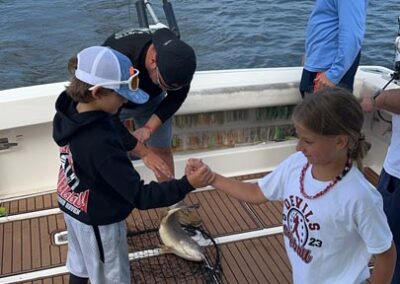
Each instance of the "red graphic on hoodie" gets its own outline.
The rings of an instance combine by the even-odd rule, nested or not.
[[[57,188],[58,197],[58,202],[65,208],[77,215],[82,211],[86,213],[88,204],[89,194],[89,189],[79,193],[74,191],[78,186],[80,182],[74,171],[72,155],[70,151],[68,144],[67,146],[60,147],[60,154],[61,164],[59,172]]]

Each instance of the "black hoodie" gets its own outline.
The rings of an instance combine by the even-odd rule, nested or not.
[[[90,225],[104,225],[118,222],[126,218],[134,208],[145,209],[169,206],[183,199],[186,194],[194,189],[190,184],[185,176],[179,180],[160,183],[152,182],[145,184],[133,167],[127,155],[115,123],[110,115],[101,111],[93,111],[81,113],[76,112],[76,104],[64,91],[58,98],[56,104],[56,113],[53,123],[53,138],[60,147],[61,168],[59,172],[57,190],[60,209],[83,223]]]

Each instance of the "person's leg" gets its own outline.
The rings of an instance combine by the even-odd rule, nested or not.
[[[361,52],[360,52],[355,59],[352,65],[342,78],[338,85],[339,86],[344,88],[347,89],[352,92],[353,90],[355,76],[359,65],[361,54]]]
[[[69,284],[87,284],[89,279],[87,278],[77,277],[79,276],[73,275],[71,272],[69,275]]]
[[[384,210],[388,220],[389,225],[393,235],[393,239],[397,249],[397,260],[394,275],[392,280],[392,284],[396,284],[400,283],[400,220],[399,216],[400,208],[400,179],[394,177],[390,175],[383,169],[380,176],[378,185],[378,189],[382,196],[384,204]]]
[[[128,252],[127,233],[125,220],[119,222],[108,225],[102,226],[98,226],[104,250],[104,255],[105,259],[104,264],[104,276],[105,282],[103,283],[127,284],[131,284],[131,277],[129,259]]]
[[[305,98],[305,96],[310,95],[314,93],[314,80],[316,76],[317,73],[313,72],[311,72],[303,68],[302,74],[299,86],[299,90],[302,97],[303,98]]]
[[[79,225],[78,221],[74,219],[70,216],[64,213],[64,217],[67,228],[68,236],[68,244],[67,261],[66,265],[69,272],[70,272],[69,277],[69,284],[84,284],[88,283],[88,275],[85,263],[83,258],[83,254],[79,242],[76,231],[79,230]]]

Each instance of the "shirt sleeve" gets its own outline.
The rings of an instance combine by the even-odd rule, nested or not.
[[[358,231],[361,237],[366,245],[367,249],[370,254],[377,254],[382,253],[388,250],[391,246],[393,237],[391,232],[385,215],[383,210],[383,206],[382,202],[378,202],[372,207],[366,210],[361,214],[355,215],[355,220]]]
[[[186,86],[176,91],[168,91],[166,96],[159,106],[158,107],[154,112],[163,123],[167,120],[174,115],[181,106],[185,100],[188,94],[190,87],[191,86]]]
[[[367,2],[364,0],[337,0],[339,21],[338,50],[337,55],[330,69],[326,73],[327,77],[335,84],[338,84],[344,75],[350,68],[361,49],[362,43],[364,37],[367,8]]]
[[[265,197],[269,200],[275,201],[276,200],[283,200],[285,192],[285,184],[288,178],[288,174],[290,170],[289,167],[293,164],[294,158],[300,153],[296,153],[278,165],[279,166],[270,173],[259,180],[258,179],[258,184],[262,191]]]

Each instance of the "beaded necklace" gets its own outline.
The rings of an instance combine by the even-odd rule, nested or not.
[[[352,161],[349,157],[348,159],[343,170],[341,174],[333,179],[326,187],[326,188],[322,190],[314,195],[309,195],[305,192],[304,187],[304,182],[305,174],[307,170],[310,165],[309,161],[303,166],[300,177],[300,192],[302,196],[308,199],[314,199],[318,198],[322,196],[332,189],[350,170],[351,169]]]

